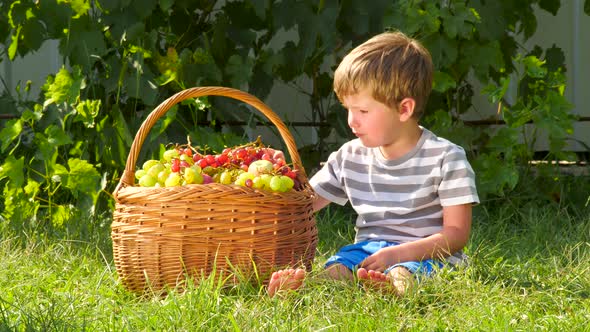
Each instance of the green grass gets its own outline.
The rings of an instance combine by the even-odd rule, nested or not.
[[[350,283],[331,282],[314,277],[325,258],[339,246],[352,239],[352,219],[345,210],[331,209],[318,216],[320,239],[315,267],[302,290],[283,299],[268,299],[262,287],[246,284],[223,288],[212,279],[205,280],[183,293],[172,293],[165,298],[154,294],[141,298],[126,291],[119,283],[110,252],[108,226],[85,240],[57,239],[27,239],[5,231],[0,236],[0,331],[72,330],[119,331],[171,330],[178,331],[346,331],[391,330],[520,331],[590,331],[590,217],[588,213],[576,214],[557,207],[529,208],[502,207],[488,210],[481,206],[475,210],[472,238],[467,249],[472,261],[471,265],[453,272],[445,271],[422,283],[416,291],[403,298],[396,298],[364,290]]]

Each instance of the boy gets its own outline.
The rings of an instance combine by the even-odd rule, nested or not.
[[[419,125],[432,86],[433,66],[430,54],[420,43],[399,32],[385,32],[374,37],[352,50],[341,62],[334,74],[334,91],[348,112],[348,124],[357,138],[344,144],[338,151],[332,153],[323,167],[309,180],[317,195],[313,210],[319,210],[331,202],[344,205],[348,200],[357,213],[355,243],[344,247],[325,263],[325,273],[329,278],[352,281],[356,278],[368,286],[392,291],[402,296],[411,285],[414,276],[427,276],[440,267],[462,263],[465,258],[461,250],[467,243],[471,226],[471,205],[480,202],[475,187],[474,173],[461,147],[441,138]],[[269,282],[268,291],[270,297],[283,290],[296,289],[302,286],[306,273],[303,269],[288,269],[274,272]]]

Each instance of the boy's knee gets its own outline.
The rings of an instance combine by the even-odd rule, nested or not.
[[[397,266],[392,269],[388,272],[388,276],[387,276],[391,283],[394,289],[395,293],[399,296],[403,296],[413,287],[414,283],[414,275],[406,268],[401,266]]]
[[[402,266],[397,266],[393,268],[388,272],[388,276],[393,279],[413,279],[413,274],[406,268]]]
[[[327,266],[325,270],[325,271],[328,277],[332,279],[339,280],[350,280],[354,277],[353,276],[352,272],[344,265],[342,264],[337,263]]]

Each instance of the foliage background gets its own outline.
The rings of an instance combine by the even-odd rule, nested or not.
[[[10,61],[39,49],[46,40],[58,40],[64,68],[46,78],[40,96],[30,95],[30,82],[0,96],[1,113],[11,119],[0,121],[0,185],[2,189],[0,208],[3,226],[61,232],[67,222],[111,212],[113,203],[110,195],[124,166],[134,134],[154,106],[180,90],[195,86],[228,86],[244,90],[264,100],[276,82],[282,82],[308,94],[312,121],[318,123],[318,143],[300,148],[307,169],[315,166],[350,135],[331,89],[333,67],[349,49],[384,29],[398,29],[421,40],[433,54],[436,68],[434,89],[423,124],[438,134],[465,147],[478,175],[478,189],[483,201],[504,203],[506,196],[520,190],[522,197],[552,204],[564,201],[564,186],[575,190],[570,198],[580,200],[575,186],[559,177],[555,166],[533,171],[528,162],[533,158],[535,142],[541,133],[549,138],[548,160],[576,158],[565,150],[575,117],[571,112],[572,106],[564,97],[566,74],[563,51],[558,47],[525,49],[521,43],[536,31],[535,7],[553,14],[560,10],[560,0],[465,0],[431,1],[409,0],[385,1],[275,1],[101,0],[0,1],[0,40]],[[227,126],[234,123],[250,126],[266,120],[245,112],[228,112],[233,108],[245,107],[225,100],[209,99],[182,103],[167,113],[145,143],[140,160],[159,153],[164,143],[190,140],[218,149],[244,140],[244,126]],[[484,93],[499,111],[491,121],[506,124],[498,129],[468,126],[462,116],[471,109],[474,95]],[[518,84],[517,95],[509,101],[505,96],[510,82]],[[297,37],[282,44],[277,42],[286,31]],[[296,85],[301,77],[311,81],[311,90]],[[585,14],[590,14],[590,1],[585,0]],[[474,81],[486,88],[476,92]]]

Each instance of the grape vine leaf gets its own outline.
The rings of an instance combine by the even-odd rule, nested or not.
[[[473,67],[476,77],[482,82],[486,82],[489,78],[489,72],[490,68],[498,70],[504,67],[504,59],[501,51],[499,41],[492,41],[484,44],[468,43],[463,49],[461,62],[470,62]]]
[[[96,58],[100,57],[107,52],[107,47],[103,36],[102,27],[96,22],[92,21],[86,16],[71,21],[71,27],[67,31],[67,37],[60,39],[59,47],[60,53],[67,57],[70,57],[70,62],[77,64],[88,70]]]
[[[22,25],[22,29],[19,36],[21,43],[20,44],[26,47],[30,50],[36,51],[40,48],[45,40],[46,29],[42,23],[38,19],[31,17]]]
[[[557,15],[558,11],[560,8],[561,4],[561,0],[540,0],[538,4],[539,4],[539,7],[550,13],[554,16]]]
[[[53,103],[60,104],[65,102],[69,104],[75,103],[79,96],[81,90],[84,86],[84,77],[80,68],[76,66],[77,67],[72,68],[72,74],[64,67],[61,68],[55,76],[55,78],[48,77],[47,82],[44,87],[45,91],[45,97],[44,108]]]
[[[287,30],[297,26],[298,38],[296,45],[293,41],[294,49],[289,42],[282,51],[288,53],[294,52],[287,66],[292,66],[296,68],[302,68],[309,57],[313,56],[315,51],[326,52],[332,49],[336,42],[336,33],[334,28],[338,15],[339,9],[337,4],[332,1],[324,2],[324,6],[315,13],[312,4],[304,2],[284,1],[273,7],[273,14],[274,24]],[[322,45],[322,49],[318,50],[315,48],[321,40]]]
[[[68,168],[56,163],[54,170],[54,174],[51,178],[55,181],[61,182],[72,194],[76,200],[76,206],[78,210],[93,215],[96,202],[101,190],[101,184],[102,180],[98,172],[93,165],[84,160],[72,158],[68,160]],[[60,219],[66,217],[59,215],[53,222],[60,222]]]
[[[266,12],[268,1],[264,0],[251,0],[249,1],[252,6],[257,17],[264,20],[266,17]]]
[[[102,101],[99,99],[94,100],[86,99],[76,105],[76,116],[74,121],[80,121],[88,128],[93,128],[95,125],[95,119],[99,113]]]
[[[133,1],[131,2],[131,6],[140,19],[143,20],[147,19],[152,13],[153,11],[156,7],[158,5],[157,0],[144,0],[140,1]]]
[[[50,160],[57,152],[57,148],[60,146],[72,143],[72,141],[68,134],[61,127],[51,124],[53,125],[48,126],[43,133],[39,132],[35,132],[34,141],[38,148],[35,152],[36,158],[42,160]]]
[[[89,0],[72,0],[68,1],[75,14],[73,17],[74,19],[78,18],[87,14],[91,7],[90,6]]]
[[[512,78],[508,77],[504,77],[500,78],[500,83],[498,87],[494,84],[490,84],[482,89],[481,93],[487,95],[488,95],[488,99],[491,103],[495,104],[501,101],[504,97],[509,87]]]
[[[500,162],[502,159],[495,153],[481,153],[474,161],[475,168],[485,170],[485,172],[480,172],[477,178],[477,185],[479,190],[484,193],[494,193],[504,197],[506,189],[513,190],[519,180],[519,175],[518,171],[513,163],[505,162]]]
[[[444,92],[448,90],[448,89],[455,88],[456,86],[456,82],[454,78],[452,76],[445,72],[440,71],[436,71],[434,74],[433,90],[440,92]]]
[[[47,39],[59,39],[63,38],[64,29],[67,29],[74,14],[72,8],[68,3],[57,1],[41,1],[37,3],[39,21],[41,20],[46,30],[47,36],[43,36]]]
[[[11,182],[12,186],[19,188],[23,186],[24,182],[24,157],[21,157],[17,160],[13,155],[9,155],[6,159],[4,163],[0,167],[0,180],[4,178],[8,177]]]
[[[546,49],[545,54],[546,67],[550,72],[556,71],[560,68],[565,69],[564,62],[565,64],[565,55],[562,49],[553,44],[551,48]]]
[[[523,59],[523,64],[525,65],[525,69],[528,76],[535,78],[544,78],[547,74],[547,68],[543,65],[545,65],[545,61],[541,60],[535,56],[528,56]]]
[[[458,46],[456,40],[452,39],[445,35],[436,33],[430,35],[423,40],[424,45],[427,47],[432,55],[434,64],[436,68],[448,67],[456,61],[458,54]]]
[[[239,88],[245,83],[247,83],[252,75],[252,69],[254,65],[254,60],[247,56],[245,60],[240,56],[236,54],[229,57],[228,62],[225,68],[225,73],[229,76],[232,87]]]
[[[21,119],[12,119],[7,122],[4,127],[0,132],[0,141],[2,144],[0,150],[1,152],[5,152],[8,147],[21,133],[23,128]]]
[[[129,96],[143,101],[147,105],[154,105],[157,98],[158,89],[154,75],[148,66],[144,63],[140,61],[133,61],[132,66],[133,70],[124,77],[124,85]]]
[[[112,14],[113,11],[120,8],[121,4],[121,1],[117,0],[100,0],[100,8],[109,13],[110,14]]]
[[[477,33],[485,40],[498,40],[503,37],[507,25],[506,18],[502,10],[502,3],[498,1],[493,1],[475,0],[471,2],[474,9],[478,14],[481,19],[478,24],[476,24]]]
[[[11,32],[11,40],[10,45],[8,48],[8,56],[10,60],[14,60],[15,59],[18,47],[18,44],[20,36],[20,32],[22,28],[22,27],[19,26],[16,30],[16,31]]]
[[[65,186],[72,191],[72,192],[77,198],[79,193],[96,193],[100,188],[100,182],[101,178],[100,175],[93,165],[84,160],[76,158],[72,158],[67,160],[69,171],[62,167],[56,170],[55,174],[60,176]]]
[[[390,0],[374,0],[370,2],[364,1],[351,1],[347,4],[341,6],[338,20],[351,32],[351,36],[346,38],[352,39],[355,45],[354,39],[364,36],[372,32],[383,30],[383,25],[394,26],[398,22],[399,16],[396,15],[398,10],[392,6]],[[342,33],[344,28],[339,28]]]
[[[446,7],[442,8],[440,12],[442,21],[442,25],[445,31],[450,38],[462,37],[463,38],[468,38],[474,33],[473,24],[479,22],[479,18],[476,11],[473,9],[469,8],[463,3],[457,2],[452,8]]]

